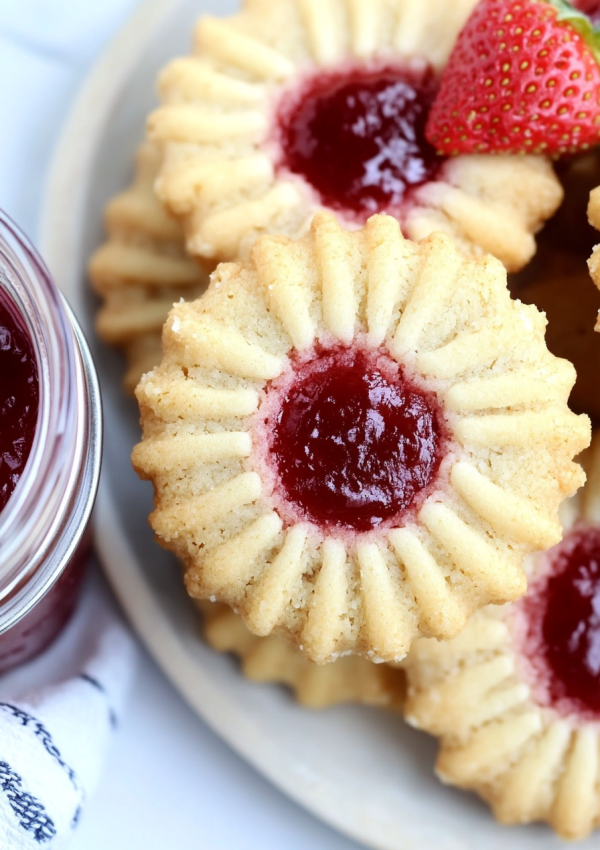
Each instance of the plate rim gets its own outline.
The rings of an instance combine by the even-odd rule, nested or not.
[[[54,279],[68,299],[77,317],[84,314],[82,294],[78,285],[81,268],[86,268],[81,249],[84,222],[82,213],[88,193],[90,168],[98,149],[101,133],[124,84],[147,44],[167,16],[185,0],[142,0],[92,65],[72,104],[53,152],[41,204],[39,235],[40,252]]]

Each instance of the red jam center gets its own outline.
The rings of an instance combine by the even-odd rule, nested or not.
[[[541,641],[550,676],[549,688],[551,700],[555,702],[566,700],[582,711],[600,715],[600,529],[587,529],[573,532],[559,546],[553,559],[553,572],[542,593]]]
[[[275,458],[280,482],[286,496],[307,519],[321,525],[339,527],[361,532],[371,530],[410,507],[435,476],[439,467],[441,450],[441,431],[436,400],[411,384],[402,374],[397,364],[386,356],[348,350],[328,351],[298,368],[292,386],[285,394],[275,422],[271,448]]]
[[[320,76],[308,84],[297,101],[281,110],[280,119],[284,165],[291,171],[304,177],[319,193],[324,204],[336,210],[351,211],[360,215],[397,210],[409,190],[435,178],[442,161],[425,137],[425,124],[438,87],[431,69],[420,74],[406,69],[377,70],[358,69],[348,72]]]
[[[38,411],[38,373],[36,359],[31,340],[15,308],[0,294],[0,511],[5,507],[24,470],[35,436]]]

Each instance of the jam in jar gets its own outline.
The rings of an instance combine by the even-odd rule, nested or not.
[[[0,212],[0,674],[42,652],[62,630],[74,610],[89,548],[89,536],[86,532],[99,478],[101,438],[101,415],[99,391],[91,357],[82,334],[70,310],[31,244],[9,219]]]

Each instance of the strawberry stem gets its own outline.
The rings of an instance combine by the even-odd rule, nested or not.
[[[600,65],[600,27],[595,27],[589,17],[583,12],[575,8],[566,0],[545,0],[557,9],[557,21],[567,23],[581,35],[592,51],[598,64]]]

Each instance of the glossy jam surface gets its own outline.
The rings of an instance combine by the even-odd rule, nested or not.
[[[284,393],[273,427],[271,450],[285,497],[309,520],[323,526],[343,528],[361,532],[371,530],[408,509],[436,475],[440,463],[442,437],[438,408],[435,399],[412,385],[402,374],[396,363],[386,356],[342,349],[324,352],[297,368],[292,383]]]
[[[5,507],[24,470],[33,443],[37,423],[39,390],[37,364],[32,342],[18,313],[6,296],[0,290],[0,511]]]
[[[377,71],[362,69],[322,75],[308,82],[294,103],[284,101],[280,110],[280,137],[283,154],[283,165],[291,171],[304,177],[320,195],[323,204],[339,211],[349,211],[363,218],[373,213],[398,211],[409,190],[435,178],[442,161],[425,138],[425,127],[429,110],[435,97],[437,87],[432,71],[417,73],[406,69],[391,68]]]
[[[542,624],[542,637],[546,662],[551,672],[550,690],[553,701],[564,699],[572,701],[581,709],[600,716],[600,529],[588,530],[573,533],[557,548],[553,566],[554,570],[543,593],[544,609]]]

